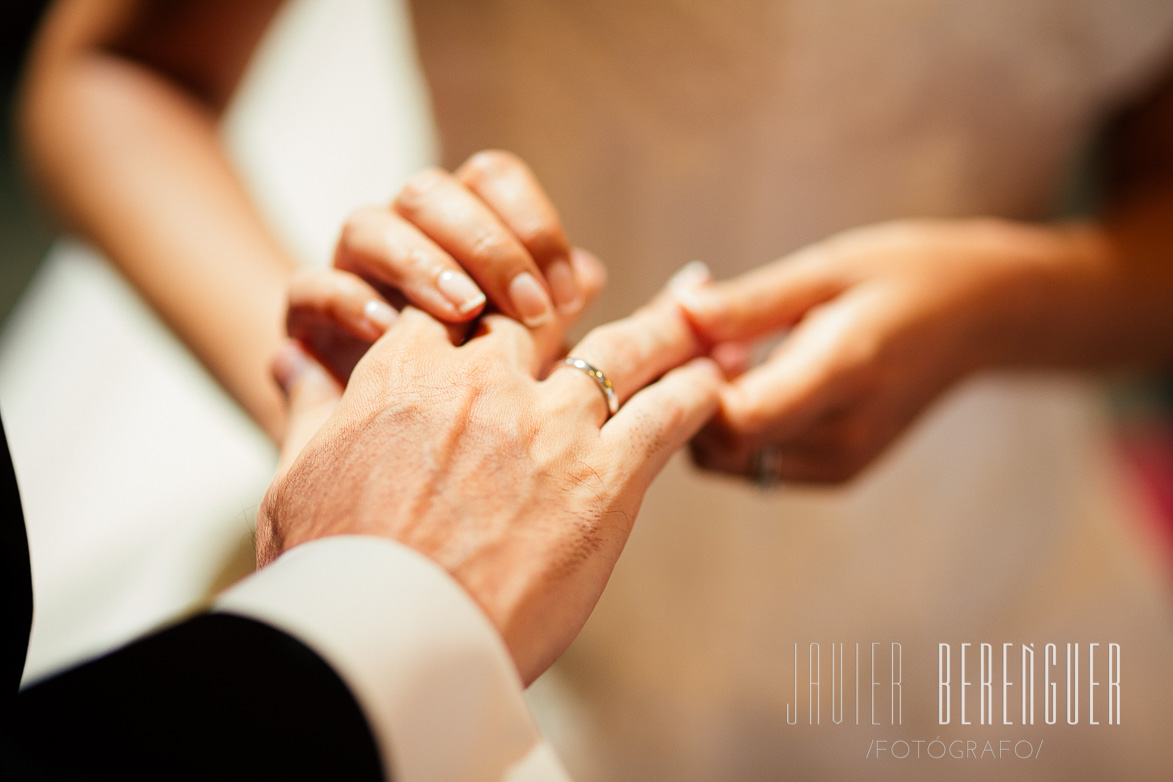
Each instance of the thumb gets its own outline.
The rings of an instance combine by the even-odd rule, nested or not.
[[[271,364],[271,371],[287,400],[287,419],[278,468],[278,476],[287,471],[303,448],[330,416],[341,398],[342,390],[341,384],[294,340],[287,340],[279,349]]]
[[[669,290],[685,311],[697,332],[710,343],[737,342],[752,340],[794,325],[811,309],[832,299],[844,290],[845,284],[826,257],[806,251],[797,256],[783,258],[726,281],[715,283],[704,281],[689,285],[671,285]]]

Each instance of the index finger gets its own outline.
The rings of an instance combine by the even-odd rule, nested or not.
[[[534,260],[515,235],[481,199],[448,173],[437,169],[430,169],[413,176],[400,192],[393,205],[394,210],[450,255],[470,274],[492,302],[508,315],[532,328],[547,322],[554,314],[550,295]]]
[[[778,260],[726,281],[712,284],[673,287],[672,292],[697,328],[712,343],[751,340],[795,324],[811,309],[834,298],[845,289],[846,284],[835,271],[826,255],[813,247],[794,256]]]
[[[556,307],[566,315],[576,312],[583,306],[582,281],[577,279],[570,258],[571,247],[559,216],[531,169],[518,156],[499,150],[486,150],[475,154],[455,172],[455,177],[484,201],[521,242],[545,275]]]
[[[722,406],[718,424],[740,437],[759,437],[768,433],[772,439],[791,437],[856,391],[855,384],[862,368],[868,365],[876,351],[877,335],[881,322],[871,317],[876,306],[863,292],[842,297],[798,325],[761,365],[750,370],[729,384],[722,396]]]

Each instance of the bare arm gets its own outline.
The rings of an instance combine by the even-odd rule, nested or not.
[[[1122,117],[1113,134],[1109,161],[1107,202],[1103,214],[1092,225],[1091,255],[1097,260],[1102,279],[1075,308],[1062,312],[1056,321],[1056,328],[1067,332],[1061,341],[1069,347],[1055,357],[1062,363],[1102,365],[1169,366],[1173,363],[1173,68],[1149,98]]]
[[[283,338],[285,288],[294,265],[265,226],[225,156],[215,124],[280,0],[201,2],[197,0],[122,0],[106,2],[62,0],[51,10],[37,39],[23,87],[20,121],[24,152],[41,186],[69,226],[94,242],[107,254],[236,399],[273,438],[280,438],[284,426],[283,399],[268,373],[269,360]]]

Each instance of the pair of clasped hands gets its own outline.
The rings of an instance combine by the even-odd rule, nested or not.
[[[770,467],[784,480],[834,482],[851,476],[876,455],[963,368],[923,341],[949,339],[940,329],[901,329],[876,303],[920,295],[918,313],[958,306],[956,265],[934,263],[932,275],[909,249],[911,228],[892,225],[852,232],[727,282],[715,283],[701,264],[687,264],[657,297],[629,317],[596,328],[567,352],[562,339],[576,317],[604,286],[604,269],[589,253],[572,247],[547,196],[524,163],[505,152],[481,152],[453,173],[432,169],[413,177],[389,207],[361,209],[346,222],[331,269],[300,272],[290,285],[287,324],[291,339],[274,360],[273,371],[290,404],[279,474],[263,502],[258,521],[258,562],[263,565],[296,544],[331,534],[375,534],[411,546],[444,567],[478,602],[501,633],[525,681],[531,681],[561,654],[589,616],[623,548],[647,487],[676,449],[689,442],[700,466],[745,475],[761,448],[782,446]],[[567,354],[600,369],[612,383],[620,406],[611,416],[604,392],[591,376],[561,362]],[[748,368],[749,344],[787,328],[790,334],[761,365]],[[869,264],[888,264],[881,284],[860,285],[865,275],[851,261],[856,244],[868,247]],[[932,246],[933,227],[920,225],[914,241]],[[902,343],[904,332],[927,333],[918,346]],[[905,383],[886,383],[897,370]]]

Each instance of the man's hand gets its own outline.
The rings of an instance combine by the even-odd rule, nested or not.
[[[647,486],[677,447],[686,442],[715,411],[722,376],[711,360],[697,357],[703,349],[676,302],[665,296],[630,317],[594,330],[570,352],[607,373],[623,406],[609,419],[604,395],[591,377],[573,367],[559,367],[538,381],[535,334],[519,323],[499,314],[486,316],[474,338],[456,347],[445,325],[409,306],[358,363],[339,401],[337,383],[305,357],[287,354],[274,367],[295,403],[291,444],[285,451],[282,471],[265,496],[258,518],[258,562],[262,566],[295,545],[329,535],[363,534],[387,537],[414,548],[446,568],[482,607],[501,633],[527,683],[544,671],[571,642],[591,612],[628,537]],[[299,454],[296,441],[329,416]]]

